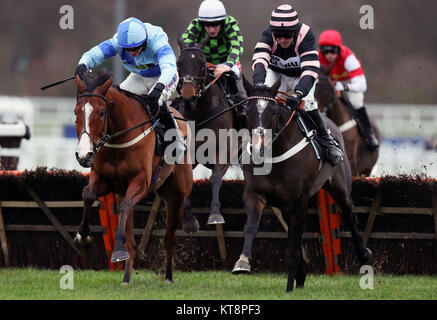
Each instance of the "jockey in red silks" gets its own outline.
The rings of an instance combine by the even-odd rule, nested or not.
[[[341,93],[350,103],[356,111],[361,125],[362,133],[367,142],[370,149],[375,149],[380,145],[375,135],[371,125],[370,120],[364,105],[364,93],[367,88],[366,78],[362,68],[361,62],[359,61],[354,52],[342,43],[342,38],[339,32],[335,30],[326,30],[319,36],[319,59],[321,66],[328,68],[333,62],[334,64],[329,74],[329,76],[335,85],[335,89]]]

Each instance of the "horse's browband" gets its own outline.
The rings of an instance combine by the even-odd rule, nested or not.
[[[97,97],[105,101],[105,103],[108,103],[107,98],[104,96],[99,94],[93,93],[83,93],[79,95],[78,98],[87,97]]]
[[[277,102],[277,100],[275,98],[266,96],[251,96],[247,98],[247,100],[258,99],[267,100],[275,102]]]
[[[186,51],[198,51],[203,53],[203,50],[201,48],[197,47],[185,47],[187,48],[183,48],[180,52],[180,54],[181,54]]]

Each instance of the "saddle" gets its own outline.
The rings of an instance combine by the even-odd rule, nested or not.
[[[140,95],[124,90],[117,86],[117,89],[122,92],[128,97],[136,99],[143,107],[146,112],[149,119],[151,119],[158,110],[149,104],[149,100],[147,95]],[[166,146],[164,142],[165,127],[160,121],[154,128],[156,133],[155,152],[156,156],[162,157],[164,155],[164,151]]]

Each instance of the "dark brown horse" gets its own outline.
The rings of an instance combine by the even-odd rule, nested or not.
[[[195,122],[195,131],[198,132],[204,129],[210,129],[210,131],[216,138],[220,136],[219,130],[229,130],[235,127],[236,120],[232,111],[224,112],[226,109],[231,107],[223,89],[222,84],[212,76],[209,69],[211,65],[207,63],[206,58],[202,50],[203,47],[209,40],[208,36],[198,44],[186,45],[179,36],[178,43],[181,51],[177,63],[180,82],[179,87],[181,94],[178,105],[178,110],[182,113],[185,118]],[[229,140],[226,144],[226,150],[222,150],[219,139],[215,139],[215,141],[208,141],[209,137],[206,140],[215,147],[216,152],[215,156],[208,155],[207,160],[200,163],[213,171],[210,180],[212,191],[212,197],[210,205],[210,213],[208,219],[208,224],[221,224],[225,222],[220,210],[221,205],[219,195],[223,177],[229,167],[232,158],[237,159],[238,148],[232,148]],[[201,145],[205,145],[205,141],[196,141],[196,151]],[[202,124],[207,119],[224,111],[223,114]],[[220,160],[223,155],[221,152],[226,152],[226,161]],[[189,211],[190,204],[188,200],[186,208]],[[196,158],[195,167],[199,162],[199,157]]]
[[[303,287],[306,277],[305,264],[302,254],[301,241],[303,232],[304,218],[307,211],[308,201],[321,187],[329,192],[341,210],[343,219],[349,226],[355,246],[357,255],[361,263],[366,263],[371,259],[372,255],[370,250],[364,247],[357,227],[356,217],[352,210],[352,201],[351,194],[352,180],[349,163],[346,157],[334,167],[325,161],[317,159],[316,154],[307,138],[299,128],[302,124],[291,110],[275,100],[280,80],[272,88],[258,86],[248,90],[250,95],[247,110],[249,118],[249,126],[253,133],[252,140],[252,155],[255,149],[260,156],[264,150],[264,165],[270,163],[271,167],[268,174],[260,174],[259,168],[252,162],[243,165],[245,184],[243,199],[247,215],[247,220],[244,230],[244,244],[240,259],[236,262],[233,273],[249,272],[252,244],[258,230],[259,223],[263,209],[267,206],[276,207],[280,209],[289,226],[287,248],[285,254],[285,262],[288,267],[288,278],[286,291],[291,291],[296,280],[296,287]],[[327,124],[342,151],[344,147],[342,136],[332,121],[326,119]],[[270,157],[265,156],[270,148],[271,152]]]
[[[344,139],[346,153],[349,159],[352,175],[357,176],[362,175],[369,176],[373,168],[377,161],[379,153],[379,148],[372,150],[369,149],[365,140],[360,133],[356,119],[351,114],[347,106],[340,99],[328,75],[330,70],[322,68],[319,77],[318,83],[316,87],[315,96],[318,102],[319,111],[326,113],[327,117],[331,119],[339,127]],[[376,136],[379,141],[379,131],[375,123],[372,120],[371,124]],[[349,108],[353,108],[351,105]]]
[[[139,201],[155,191],[165,199],[167,210],[167,222],[164,240],[167,258],[165,279],[172,282],[172,256],[175,243],[176,230],[183,218],[183,206],[192,189],[192,166],[187,163],[187,154],[183,164],[171,164],[161,160],[155,153],[155,133],[153,129],[157,119],[150,119],[144,107],[138,100],[111,86],[112,78],[107,73],[93,80],[84,75],[85,86],[77,75],[75,79],[78,99],[75,109],[77,133],[79,140],[76,156],[82,166],[91,168],[89,183],[83,190],[82,196],[84,203],[83,218],[75,240],[79,244],[90,241],[89,216],[92,203],[98,198],[112,192],[122,197],[118,207],[119,221],[115,247],[110,261],[117,262],[126,260],[123,284],[129,284],[136,251],[136,245],[133,232],[133,208]],[[188,125],[180,120],[178,124],[184,136],[188,135]],[[173,110],[177,116],[181,114]]]

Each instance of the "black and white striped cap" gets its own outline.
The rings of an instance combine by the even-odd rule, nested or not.
[[[292,6],[287,4],[282,4],[272,11],[270,22],[270,27],[272,30],[289,31],[293,31],[298,30],[299,26],[299,21],[298,16],[296,10]]]

